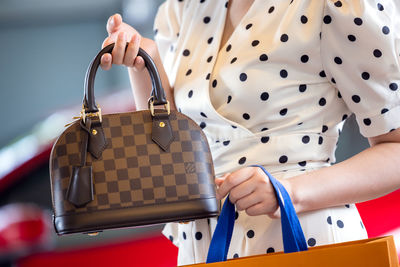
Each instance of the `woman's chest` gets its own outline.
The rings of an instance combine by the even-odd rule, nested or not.
[[[247,128],[257,127],[267,120],[278,123],[282,120],[296,116],[300,105],[308,106],[324,95],[331,88],[325,85],[323,90],[319,85],[328,83],[324,74],[320,54],[321,25],[323,21],[324,1],[259,1],[253,4],[224,43],[224,28],[227,12],[225,5],[221,2],[205,6],[189,6],[185,12],[179,38],[171,67],[173,74],[176,105],[181,111],[196,119],[210,118],[214,115],[239,123]],[[286,112],[288,116],[283,119],[282,115]]]

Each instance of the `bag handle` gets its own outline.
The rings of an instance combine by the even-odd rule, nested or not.
[[[299,221],[291,200],[289,195],[283,185],[268,172],[263,166],[257,165],[251,165],[254,167],[260,167],[265,172],[274,188],[280,209],[281,215],[282,235],[285,253],[303,251],[307,250],[307,244]],[[221,211],[216,228],[211,241],[206,262],[210,263],[222,261],[226,261],[233,230],[235,218],[235,206],[230,202],[228,197],[225,202]]]
[[[97,71],[101,60],[101,56],[106,53],[111,53],[114,47],[114,42],[101,50],[92,61],[89,66],[86,73],[85,84],[85,89],[83,103],[84,108],[86,113],[94,113],[98,112],[98,107],[96,106],[94,92],[94,82]],[[152,86],[152,91],[151,95],[153,99],[152,100],[154,105],[167,105],[167,101],[165,95],[164,89],[163,89],[160,77],[155,64],[151,57],[146,53],[143,49],[139,48],[138,55],[144,59],[145,65],[149,72],[151,78]]]

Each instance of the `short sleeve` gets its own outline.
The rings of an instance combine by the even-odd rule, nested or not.
[[[160,6],[156,15],[154,25],[155,39],[162,61],[165,62],[165,57],[167,56],[168,52],[173,50],[179,36],[179,32],[182,20],[182,15],[185,1],[179,0],[167,0]]]
[[[400,43],[400,1],[396,0],[377,1],[373,0],[346,0],[342,1],[332,0],[326,0],[321,35],[321,55],[325,72],[330,80],[339,91],[338,97],[342,97],[348,107],[355,115],[362,135],[366,137],[371,137],[383,134],[400,127],[400,69],[399,65]]]

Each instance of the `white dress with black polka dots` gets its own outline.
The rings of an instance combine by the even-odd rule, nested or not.
[[[160,7],[155,23],[155,38],[170,82],[174,90],[175,101],[178,110],[190,116],[202,127],[208,138],[212,153],[217,176],[253,164],[261,164],[277,178],[282,179],[328,166],[335,161],[334,154],[339,134],[346,118],[354,112],[362,134],[367,138],[386,133],[400,126],[400,74],[399,70],[400,34],[400,0],[255,0],[225,45],[220,48],[220,44],[227,11],[227,0],[168,0]],[[357,210],[353,204],[304,213],[299,216],[309,246],[313,246],[364,238],[368,237]],[[228,258],[273,252],[283,250],[280,221],[271,219],[267,216],[247,216],[245,212],[238,212]],[[168,223],[163,232],[179,248],[178,265],[204,262],[216,221],[204,219],[184,224]]]

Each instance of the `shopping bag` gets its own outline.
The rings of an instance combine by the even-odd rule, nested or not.
[[[284,246],[284,252],[270,253],[263,255],[251,256],[227,260],[226,258],[228,251],[234,224],[235,209],[233,204],[227,199],[224,204],[211,242],[207,259],[207,263],[191,265],[198,267],[204,266],[208,267],[219,266],[253,266],[284,267],[290,266],[319,267],[359,267],[395,267],[399,266],[398,257],[392,236],[387,236],[320,246],[308,248],[304,236],[303,232],[289,195],[283,186],[261,166],[258,166],[266,173],[275,189],[281,213],[282,235]]]

